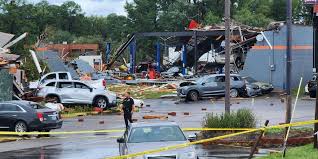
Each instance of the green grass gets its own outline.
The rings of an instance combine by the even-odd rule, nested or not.
[[[305,87],[302,87],[300,88],[299,97],[301,97],[305,96]],[[296,97],[297,96],[298,88],[297,86],[297,88],[293,88],[291,92],[292,96]]]
[[[174,92],[158,92],[146,91],[143,96],[143,99],[159,99],[161,96],[171,94]]]
[[[313,148],[313,144],[310,144],[308,145],[297,147],[287,149],[287,151],[285,159],[317,159],[318,157],[318,150]],[[259,158],[260,159],[280,159],[282,158],[282,154],[280,153],[276,153],[265,157]]]
[[[211,113],[206,116],[203,121],[203,126],[209,128],[255,128],[256,126],[256,117],[250,109],[243,108],[236,111],[237,112],[234,111],[230,113],[215,114]]]
[[[267,129],[266,132],[267,136],[269,134],[283,134],[285,132],[285,128],[275,128],[271,129]],[[303,132],[313,132],[313,128],[307,127],[291,127],[291,131],[290,129],[291,133],[292,131]]]

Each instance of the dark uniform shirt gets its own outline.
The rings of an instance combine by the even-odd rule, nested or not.
[[[123,109],[124,113],[131,113],[132,111],[132,110],[134,104],[134,100],[131,98],[126,98],[124,99],[122,105],[123,103]]]

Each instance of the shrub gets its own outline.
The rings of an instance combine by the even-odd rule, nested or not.
[[[211,113],[207,114],[203,121],[203,126],[209,128],[252,128],[256,127],[256,118],[254,113],[249,109],[244,108],[236,111],[237,112],[234,111],[230,113],[226,113],[218,114]]]

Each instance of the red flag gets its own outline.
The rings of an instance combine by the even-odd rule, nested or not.
[[[199,25],[195,20],[191,20],[190,24],[189,25],[188,29],[194,29],[198,28]]]

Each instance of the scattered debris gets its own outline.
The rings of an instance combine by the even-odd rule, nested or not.
[[[168,116],[160,115],[145,115],[144,117],[143,115],[143,119],[163,119],[168,118]]]
[[[168,115],[172,116],[176,116],[176,112],[169,112]]]

